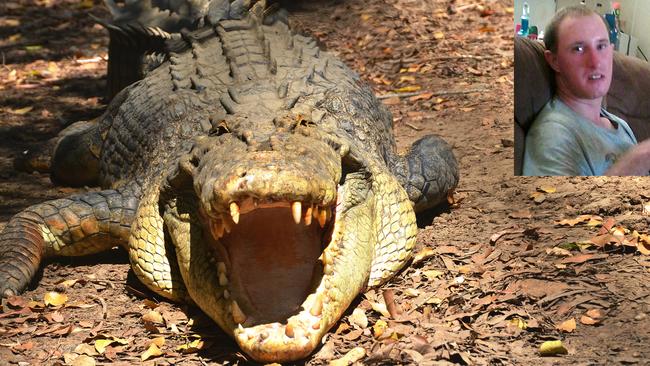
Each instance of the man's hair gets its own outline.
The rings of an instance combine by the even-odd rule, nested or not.
[[[568,17],[575,17],[573,18],[597,15],[602,20],[605,25],[608,32],[609,32],[609,26],[603,17],[601,16],[595,11],[583,5],[579,5],[577,6],[572,6],[563,8],[555,14],[545,29],[544,38],[544,42],[547,50],[551,51],[553,53],[557,53],[558,43],[558,32],[561,22]]]

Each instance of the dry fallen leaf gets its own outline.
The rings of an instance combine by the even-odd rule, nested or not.
[[[576,225],[577,224],[582,223],[588,221],[592,218],[592,215],[581,215],[573,219],[564,219],[556,222],[555,224],[561,226],[567,226],[567,225],[572,227]]]
[[[101,354],[105,352],[107,347],[112,344],[117,343],[123,345],[129,344],[127,343],[129,342],[125,339],[116,337],[108,337],[104,339],[99,339],[95,340],[95,348],[97,352]]]
[[[71,280],[66,280],[62,281],[57,284],[57,288],[61,287],[62,288],[70,288],[79,281],[76,279],[69,279]]]
[[[346,366],[351,365],[365,357],[366,353],[365,349],[362,347],[356,347],[348,352],[342,357],[338,359],[330,361],[329,366]]]
[[[479,76],[483,75],[483,72],[479,70],[472,67],[468,67],[467,70],[467,71],[473,75],[478,76]]]
[[[153,339],[152,339],[150,343],[153,344],[154,344],[159,347],[162,347],[165,343],[165,338],[163,337],[157,337]]]
[[[185,354],[191,353],[195,353],[202,349],[204,345],[204,343],[199,337],[191,342],[183,344],[183,345],[177,347],[176,350],[181,352]]]
[[[582,315],[580,319],[580,321],[582,324],[589,325],[595,325],[599,323],[600,321],[596,319],[594,319],[586,315]]]
[[[388,325],[385,321],[380,319],[373,326],[373,333],[376,339],[382,336],[386,329],[387,329]]]
[[[556,192],[556,188],[552,186],[541,186],[537,188],[539,190],[546,193],[554,193]]]
[[[77,346],[74,350],[75,353],[80,354],[84,354],[88,356],[94,356],[98,354],[94,347],[88,344],[84,343],[82,343]]]
[[[23,115],[29,113],[33,108],[33,106],[29,106],[27,107],[16,109],[10,110],[10,112],[14,114]]]
[[[526,330],[528,327],[527,323],[521,318],[519,317],[515,317],[510,320],[510,324],[522,330]]]
[[[74,359],[71,364],[71,366],[95,366],[96,364],[95,360],[91,357],[86,355],[80,355]]]
[[[570,263],[577,264],[583,263],[590,260],[592,260],[601,259],[606,257],[609,255],[603,254],[578,254],[580,255],[576,255],[562,259],[559,263],[566,264]]]
[[[142,319],[146,322],[150,322],[156,324],[161,324],[163,323],[163,319],[162,315],[158,312],[154,310],[151,310],[146,314],[142,316]]]
[[[371,302],[372,309],[375,311],[388,318],[390,317],[390,313],[389,313],[385,304],[383,303],[381,303]]]
[[[409,98],[409,101],[414,102],[420,100],[427,100],[432,98],[433,94],[434,93],[429,92],[425,92],[425,93],[420,94]]]
[[[19,353],[33,349],[34,345],[35,344],[31,341],[27,341],[26,343],[20,343],[16,344],[12,347],[11,348],[13,352]]]
[[[417,85],[409,85],[411,86],[406,86],[401,88],[395,89],[394,92],[399,93],[413,92],[417,91],[421,89],[421,86]]]
[[[51,314],[50,314],[49,318],[54,322],[60,323],[61,322],[64,320],[64,317],[62,313],[58,311],[56,311]]]
[[[354,325],[362,329],[364,329],[368,327],[368,319],[366,315],[364,310],[360,308],[356,308],[353,312],[349,317],[348,319],[349,319],[350,324]]]
[[[554,341],[547,341],[542,344],[539,351],[541,356],[552,356],[562,354],[568,354],[567,350],[562,344],[560,340]]]
[[[587,311],[581,316],[580,321],[582,323],[586,325],[595,325],[599,324],[602,320],[604,316],[603,310],[599,309],[592,308]]]
[[[387,98],[383,100],[383,104],[388,105],[398,105],[402,102],[401,101],[400,97],[396,96],[388,98]]]
[[[431,281],[437,278],[442,276],[444,273],[443,271],[435,270],[423,270],[422,273],[423,274],[426,276],[429,281]]]
[[[7,298],[7,303],[10,307],[15,308],[24,308],[28,306],[28,300],[22,296],[18,296],[14,295]]]
[[[637,250],[642,254],[645,255],[650,255],[650,235],[644,234],[640,234],[636,231],[635,230],[632,234],[633,238],[637,240],[636,243]]]
[[[556,328],[561,331],[569,333],[573,332],[576,328],[576,322],[575,318],[571,318],[571,319],[565,321],[558,325]]]
[[[414,257],[413,262],[414,265],[424,261],[433,257],[437,254],[436,253],[433,248],[426,247],[421,250],[417,253],[416,253]]]
[[[600,319],[604,317],[604,314],[602,310],[600,309],[594,308],[586,311],[585,314],[586,315],[594,319]]]
[[[572,255],[571,251],[568,250],[563,248],[558,247],[554,247],[552,248],[548,248],[546,249],[546,253],[550,255],[561,256],[570,256]]]
[[[66,294],[62,294],[57,292],[49,292],[45,294],[43,298],[45,305],[50,306],[60,306],[64,304],[68,300],[68,296]]]
[[[153,357],[156,357],[162,355],[163,353],[157,345],[153,343],[151,343],[148,348],[143,354],[142,352],[141,359],[143,361],[145,361]]]
[[[145,299],[143,302],[143,305],[146,307],[150,309],[154,309],[159,306],[159,303],[158,303],[154,301],[149,299]]]
[[[516,211],[509,214],[510,219],[511,218],[518,219],[527,219],[532,218],[532,214],[529,209],[525,209],[517,211]]]
[[[534,192],[530,194],[530,198],[536,203],[542,203],[546,199],[546,195],[544,193],[540,192]]]

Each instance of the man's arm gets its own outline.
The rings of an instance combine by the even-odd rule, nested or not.
[[[616,161],[605,173],[605,175],[614,176],[644,176],[650,174],[650,139],[647,139],[636,145],[629,150]]]

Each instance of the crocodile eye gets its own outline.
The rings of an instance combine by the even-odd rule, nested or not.
[[[310,121],[302,119],[301,119],[299,123],[300,126],[307,127],[316,126],[316,123],[312,122],[314,121]]]

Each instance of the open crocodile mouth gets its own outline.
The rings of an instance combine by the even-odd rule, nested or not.
[[[322,277],[322,265],[318,258],[331,239],[332,207],[299,202],[262,202],[250,199],[238,202],[232,202],[229,207],[230,215],[223,215],[219,218],[212,217],[208,219],[217,267],[220,286],[226,287],[224,295],[232,300],[231,305],[234,322],[244,327],[285,321],[300,311],[300,307],[308,295],[316,289]]]

